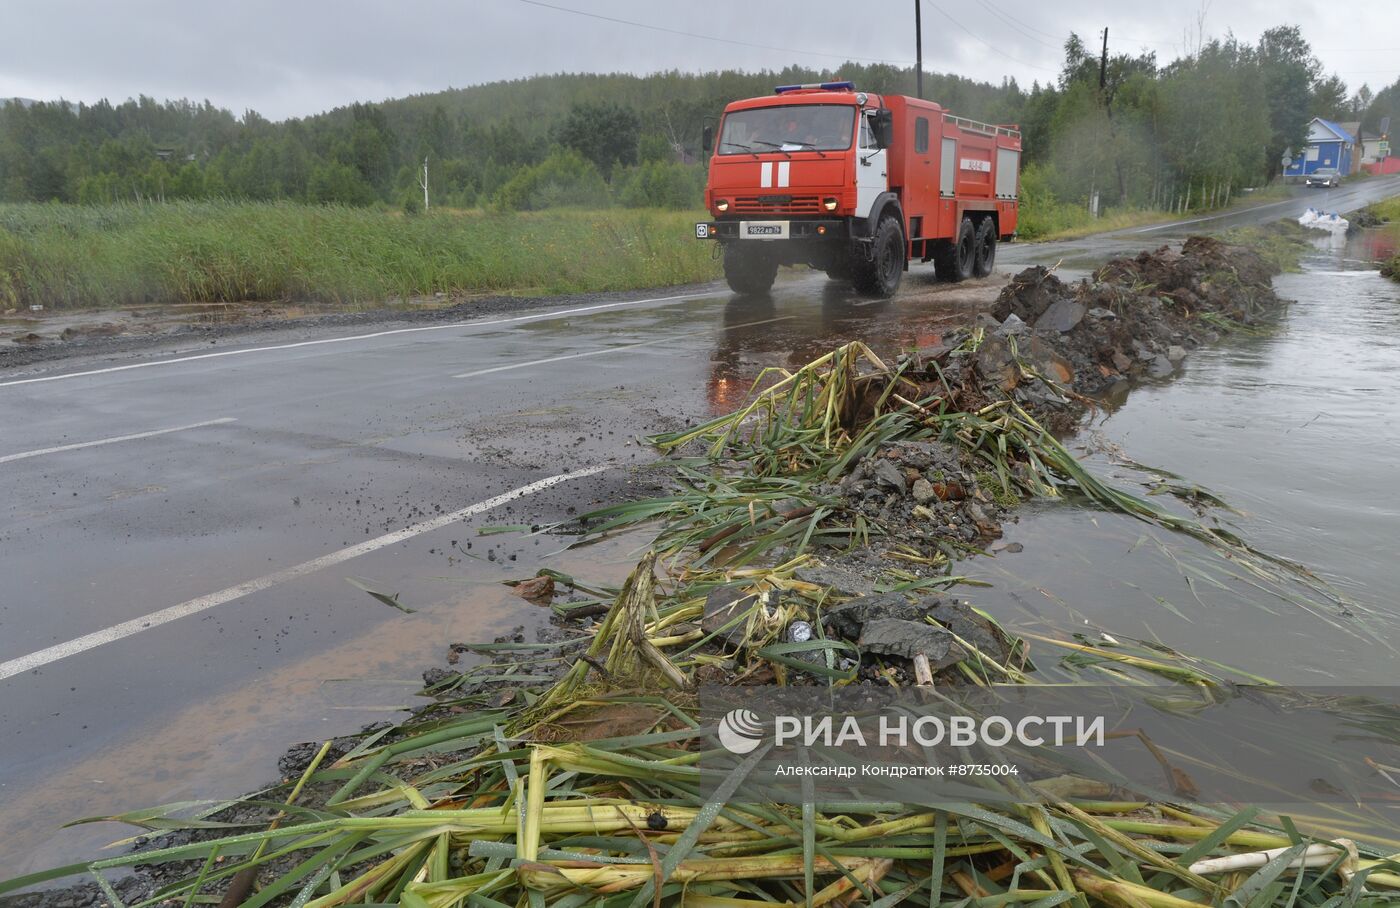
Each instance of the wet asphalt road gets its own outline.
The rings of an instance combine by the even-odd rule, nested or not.
[[[63,860],[118,831],[53,832],[65,819],[187,798],[235,794],[271,777],[275,755],[290,742],[346,731],[382,715],[343,706],[404,703],[412,686],[385,684],[366,694],[364,678],[410,679],[424,666],[441,664],[447,642],[491,637],[532,616],[528,608],[504,593],[499,581],[530,574],[558,541],[476,534],[483,525],[546,522],[628,495],[635,478],[624,467],[651,460],[634,437],[730,408],[764,366],[801,364],[838,342],[859,338],[887,350],[927,344],[992,300],[1001,279],[951,286],[935,284],[930,266],[917,266],[894,301],[864,301],[814,275],[785,277],[768,300],[736,300],[722,286],[684,297],[623,297],[454,325],[360,328],[201,349],[158,348],[139,358],[61,362],[0,376],[0,578],[0,876]],[[1060,243],[1002,247],[998,272],[1061,260],[1071,269],[1190,232],[1297,215],[1309,204],[1340,212],[1400,191],[1400,179],[1366,181],[1222,217]],[[606,467],[450,523],[442,517],[552,477]],[[627,551],[572,553],[549,563],[607,575],[623,569]],[[379,604],[347,583],[347,576],[365,580],[419,610],[408,616]],[[361,679],[356,685],[325,685],[333,678]]]

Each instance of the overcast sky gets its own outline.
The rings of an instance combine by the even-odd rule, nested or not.
[[[831,67],[846,59],[880,60],[907,65],[914,59],[911,0],[550,0],[550,5],[715,38],[721,41],[602,20],[522,0],[222,0],[125,0],[121,3],[62,0],[0,0],[0,97],[119,101],[139,94],[210,101],[240,113],[248,107],[274,119],[313,113],[357,100],[377,100],[541,73],[778,68],[789,63]],[[924,0],[924,67],[995,82],[1010,74],[1024,85],[1055,78],[1062,57],[1061,42],[1072,29],[1096,46],[1100,28],[1109,26],[1111,51],[1154,49],[1162,62],[1176,56],[1196,29],[1202,6],[1161,0]],[[1254,40],[1267,26],[1300,23],[1322,62],[1355,89],[1365,82],[1378,89],[1400,78],[1400,0],[1357,0],[1336,6],[1310,0],[1219,0],[1204,7],[1205,34]]]

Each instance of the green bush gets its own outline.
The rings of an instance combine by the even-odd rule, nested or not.
[[[308,180],[307,189],[308,200],[315,203],[366,206],[373,204],[377,198],[375,191],[353,167],[336,162],[327,162],[316,166],[312,171]]]
[[[1040,238],[1054,233],[1086,226],[1091,219],[1085,205],[1059,201],[1051,187],[1052,175],[1043,165],[1031,164],[1022,168],[1018,225],[1018,235],[1028,239]]]
[[[697,208],[701,202],[705,175],[702,167],[685,165],[672,161],[650,161],[620,176],[621,191],[618,196],[625,207],[652,207],[676,210]]]
[[[530,211],[559,206],[602,207],[608,204],[608,188],[598,168],[575,151],[560,148],[539,164],[521,169],[498,190],[493,199],[494,208],[507,211]]]

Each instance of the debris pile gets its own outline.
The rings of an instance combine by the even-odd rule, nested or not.
[[[996,301],[973,359],[982,378],[1042,413],[1068,400],[1033,384],[1021,390],[1026,379],[1044,378],[1063,389],[1087,396],[1099,396],[1132,379],[1167,377],[1177,370],[1191,348],[1216,339],[1222,331],[1254,326],[1282,305],[1270,282],[1278,269],[1255,251],[1207,237],[1191,237],[1179,251],[1167,246],[1129,258],[1114,259],[1085,280],[1069,285],[1040,265],[1018,273]],[[964,335],[948,339],[951,354],[964,339]]]
[[[1001,535],[1000,519],[1004,510],[990,494],[984,490],[964,457],[952,446],[936,441],[898,442],[866,456],[835,486],[851,512],[860,514],[904,539],[932,541],[935,537],[969,544],[988,541]]]

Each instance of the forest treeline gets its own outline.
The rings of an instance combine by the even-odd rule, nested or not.
[[[697,207],[704,178],[699,146],[702,124],[735,98],[766,94],[777,84],[842,78],[870,92],[914,93],[914,73],[895,66],[848,64],[830,72],[791,67],[770,73],[554,74],[341,108],[275,123],[250,110],[239,116],[210,104],[140,98],[116,104],[9,103],[0,108],[0,201],[100,203],[215,198],[416,207],[421,204],[420,178],[425,157],[433,205],[523,210],[562,206]],[[1197,201],[1266,182],[1276,175],[1286,150],[1302,146],[1311,117],[1361,121],[1374,130],[1385,116],[1400,114],[1400,81],[1373,93],[1367,85],[1352,91],[1336,76],[1325,74],[1298,27],[1281,25],[1251,44],[1229,37],[1201,42],[1191,53],[1164,64],[1152,53],[1110,55],[1106,65],[1077,35],[1069,38],[1059,79],[1025,89],[1009,78],[998,86],[949,74],[926,74],[924,94],[962,116],[1022,126],[1025,150],[1023,197],[1035,206],[1080,205],[1095,191],[1106,206],[1165,207],[1192,190]]]

